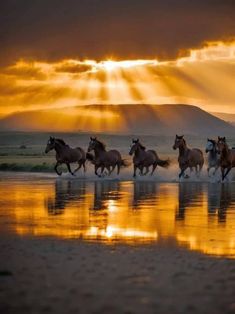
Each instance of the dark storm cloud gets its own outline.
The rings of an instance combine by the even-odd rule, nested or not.
[[[211,40],[227,39],[235,35],[235,0],[229,0],[91,0],[2,0],[0,4],[1,19],[0,26],[0,32],[1,48],[0,55],[2,63],[8,63],[19,58],[54,60],[65,58],[88,58],[101,59],[111,55],[120,58],[171,58],[176,56],[180,50],[198,46],[204,41]]]

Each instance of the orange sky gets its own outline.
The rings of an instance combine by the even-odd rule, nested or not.
[[[40,60],[20,60],[11,65],[2,67],[0,75],[0,116],[10,114],[17,111],[47,109],[98,103],[105,104],[133,104],[138,103],[151,104],[180,103],[196,105],[208,111],[213,111],[235,113],[235,41],[228,42],[216,42],[206,43],[203,48],[189,50],[185,56],[169,61],[159,61],[155,59],[121,60],[117,61],[112,58],[102,61],[70,59],[65,59],[54,62],[48,62]]]

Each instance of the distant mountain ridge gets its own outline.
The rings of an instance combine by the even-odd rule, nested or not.
[[[235,114],[224,113],[212,112],[211,113],[211,114],[231,124],[234,126],[235,126]]]
[[[128,105],[98,105],[78,106],[75,108],[65,108],[58,110],[49,110],[31,111],[20,113],[15,113],[0,120],[0,130],[29,131],[68,131],[75,132],[79,131],[116,133],[139,134],[152,135],[159,134],[170,135],[178,133],[212,136],[234,134],[235,129],[232,125],[213,115],[195,106],[187,105],[174,105],[170,104],[160,105]]]

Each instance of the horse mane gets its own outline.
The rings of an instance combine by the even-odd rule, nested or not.
[[[96,140],[96,142],[101,148],[105,150],[106,146],[102,141],[98,140]]]
[[[212,139],[209,139],[207,140],[213,144],[216,144],[216,140]]]
[[[183,137],[182,139],[184,144],[187,148],[187,144],[185,139]]]
[[[64,141],[63,139],[56,138],[56,142],[57,141],[61,144],[65,146],[67,145]]]
[[[140,148],[144,150],[146,149],[145,145],[144,147],[140,142],[139,144]]]

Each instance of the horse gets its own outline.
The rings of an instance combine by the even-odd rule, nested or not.
[[[134,170],[133,177],[136,177],[136,170],[139,169],[140,171],[140,175],[146,175],[149,171],[149,167],[152,166],[151,176],[153,174],[155,170],[158,165],[162,167],[167,168],[169,165],[169,160],[161,160],[158,156],[155,150],[147,150],[146,152],[146,148],[140,143],[139,139],[134,140],[133,138],[132,142],[132,145],[129,154],[131,157],[134,153],[133,160]],[[145,167],[146,169],[145,173],[142,172]]]
[[[175,140],[173,147],[174,150],[179,149],[179,154],[178,161],[181,171],[179,174],[179,178],[181,178],[183,174],[186,179],[186,177],[184,174],[187,168],[190,168],[191,173],[194,167],[197,175],[198,174],[199,174],[204,164],[204,159],[203,154],[201,150],[197,148],[193,148],[193,149],[188,148],[186,142],[184,138],[184,135],[180,136],[176,135]]]
[[[85,164],[86,160],[86,156],[85,152],[82,148],[78,147],[76,148],[72,148],[64,142],[64,140],[52,137],[50,137],[47,143],[46,150],[45,148],[45,153],[47,153],[52,150],[56,150],[56,160],[57,160],[56,164],[54,168],[55,172],[59,175],[63,174],[57,170],[58,166],[62,164],[66,164],[69,172],[73,175],[83,166],[84,174],[86,170]],[[74,170],[74,172],[71,171],[70,163],[74,163],[76,162],[78,163],[78,167]]]
[[[119,176],[121,166],[127,166],[127,164],[125,161],[118,150],[111,150],[107,151],[104,143],[100,141],[95,137],[90,137],[90,140],[88,148],[88,153],[89,153],[94,150],[95,157],[93,161],[93,162],[95,166],[95,174],[100,177],[102,176],[105,168],[108,170],[108,175],[110,175],[114,170],[116,166],[117,168],[117,173]],[[97,170],[101,167],[101,172],[102,173],[98,174]]]
[[[208,174],[208,177],[210,177],[210,169],[213,168],[214,168],[213,176],[214,176],[220,165],[220,158],[217,147],[217,143],[215,140],[211,139],[208,138],[207,141],[205,152],[208,153],[208,166],[207,170]]]
[[[217,145],[220,156],[220,164],[222,177],[222,181],[224,180],[233,167],[235,167],[235,149],[231,149],[229,148],[225,137],[218,137]]]

